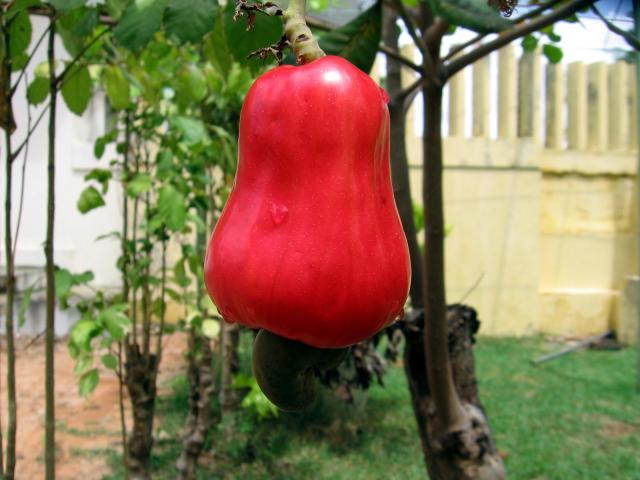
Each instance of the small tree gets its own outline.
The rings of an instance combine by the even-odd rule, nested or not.
[[[504,467],[492,440],[487,419],[478,397],[471,350],[473,326],[464,321],[464,312],[447,316],[444,268],[443,164],[441,124],[443,88],[451,77],[470,64],[517,39],[528,37],[527,47],[536,46],[535,33],[565,19],[574,18],[576,13],[595,4],[592,0],[555,0],[535,6],[530,12],[510,22],[500,16],[498,9],[510,16],[518,2],[512,1],[463,1],[421,0],[414,2],[392,0],[385,27],[385,52],[388,56],[388,84],[391,96],[390,109],[392,120],[392,164],[396,199],[410,247],[413,267],[411,298],[414,312],[408,317],[422,327],[423,338],[417,336],[414,329],[408,329],[406,334],[405,367],[428,473],[431,479],[492,479],[505,477]],[[415,240],[416,230],[413,219],[406,153],[404,146],[404,115],[414,94],[422,92],[424,133],[422,138],[424,219],[426,231],[426,248],[423,256]],[[396,22],[399,17],[422,56],[423,61],[419,64],[398,54]],[[479,32],[477,37],[445,54],[441,52],[442,37],[455,25]],[[401,89],[399,72],[401,64],[418,73],[418,80],[405,90]],[[552,46],[545,49],[550,61],[558,61],[559,48]],[[486,34],[500,32],[493,40],[483,41]]]

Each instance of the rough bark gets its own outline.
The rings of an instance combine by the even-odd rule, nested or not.
[[[462,398],[459,381],[455,380],[453,372],[462,372],[469,363],[459,366],[453,363],[472,356],[471,341],[459,344],[452,338],[446,315],[445,279],[444,274],[444,240],[443,169],[441,125],[442,109],[442,85],[428,80],[423,87],[424,117],[423,153],[424,163],[423,177],[426,238],[426,247],[424,263],[425,275],[424,299],[425,305],[425,319],[424,338],[427,378],[430,393],[429,397],[420,399],[420,408],[428,407],[422,414],[426,417],[426,429],[429,446],[428,470],[432,480],[503,479],[505,475],[502,461],[492,443],[488,422],[481,407]],[[455,358],[450,352],[465,349],[469,351],[463,354],[458,352]],[[475,382],[474,378],[463,383]],[[473,375],[472,371],[466,373]]]
[[[197,338],[196,333],[192,331],[190,336],[188,362],[188,375],[190,388],[189,399],[189,412],[187,420],[187,431],[183,439],[183,445],[181,454],[176,463],[177,475],[177,480],[192,480],[196,478],[196,472],[199,458],[203,450],[206,437],[212,425],[211,407],[215,389],[214,374],[212,363],[212,352],[210,340],[204,337]]]
[[[411,328],[405,328],[406,347],[404,362],[415,415],[423,449],[423,453],[429,476],[432,480],[492,480],[506,478],[502,461],[492,439],[490,428],[478,395],[472,347],[479,324],[475,310],[465,306],[455,305],[449,307],[447,323],[448,329],[448,344],[453,370],[453,380],[460,399],[467,422],[463,429],[441,434],[437,428],[439,420],[433,396],[430,391],[427,371],[424,367],[426,360],[423,338],[424,317],[421,313],[410,323]]]
[[[133,420],[128,442],[128,455],[126,467],[131,480],[151,480],[151,452],[153,444],[153,425],[157,393],[156,388],[156,381],[158,365],[157,355],[151,354],[147,357],[141,354],[139,344],[126,345],[127,351],[125,369],[126,376],[125,380],[132,406],[132,414]]]
[[[389,106],[391,117],[391,159],[396,200],[408,241],[412,258],[412,288],[410,293],[413,308],[403,326],[405,337],[405,369],[427,470],[432,480],[501,479],[505,475],[501,460],[491,439],[489,427],[477,394],[472,351],[473,335],[477,329],[477,319],[456,308],[447,318],[444,285],[444,226],[442,180],[442,141],[440,127],[442,108],[442,85],[434,78],[429,78],[425,67],[423,93],[425,131],[423,137],[424,173],[424,193],[426,252],[423,261],[417,248],[409,188],[404,129],[404,107],[399,73],[401,64],[387,56],[388,75],[387,84],[392,101]],[[383,37],[387,47],[397,51],[398,35],[395,12],[386,11]],[[432,64],[439,63],[439,40],[431,38],[428,46]],[[425,27],[434,23],[430,13],[425,9],[422,16]],[[428,316],[427,329],[425,333],[423,304]]]

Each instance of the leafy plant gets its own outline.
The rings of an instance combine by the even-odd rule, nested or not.
[[[242,408],[247,411],[260,421],[279,416],[279,411],[275,405],[266,397],[260,388],[255,377],[240,373],[234,377],[233,387],[242,391],[246,392],[240,404]]]

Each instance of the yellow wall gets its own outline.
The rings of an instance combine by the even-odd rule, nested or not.
[[[539,51],[516,58],[513,46],[506,47],[491,59],[485,58],[451,79],[445,93],[445,120],[451,136],[444,139],[444,172],[445,222],[453,228],[446,240],[446,282],[448,302],[457,302],[475,283],[479,283],[465,301],[477,308],[482,322],[481,333],[491,335],[523,335],[537,333],[582,337],[615,328],[626,342],[636,337],[633,286],[628,277],[636,274],[635,175],[637,152],[635,101],[637,91],[631,66],[623,63],[586,65],[580,62],[542,66]],[[415,134],[415,106],[408,111],[406,142],[411,166],[412,193],[416,202],[421,203],[422,169],[421,141]],[[497,89],[491,89],[496,80],[490,66],[497,62]],[[408,85],[414,80],[407,69],[402,82]]]

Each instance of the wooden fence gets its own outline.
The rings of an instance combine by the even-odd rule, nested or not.
[[[446,88],[443,120],[446,222],[453,228],[446,241],[448,300],[458,301],[475,283],[479,283],[467,301],[480,309],[485,334],[525,334],[541,332],[572,336],[584,336],[619,326],[620,296],[628,276],[636,273],[635,171],[637,146],[635,100],[637,93],[633,66],[622,62],[547,64],[538,51],[517,56],[518,47],[507,46],[492,56],[482,59],[453,77]],[[421,202],[422,183],[421,178],[420,101],[410,107],[406,140],[411,168],[412,191],[416,202]],[[403,83],[409,86],[414,80],[414,73],[405,69]],[[402,52],[410,56],[413,50],[407,47]]]
[[[587,64],[583,62],[544,64],[541,52],[536,51],[516,56],[517,47],[509,45],[490,57],[485,57],[454,76],[447,87],[443,132],[450,137],[480,137],[500,139],[533,138],[546,148],[556,150],[574,149],[598,152],[637,150],[635,96],[637,91],[633,65],[624,62]],[[405,84],[410,84],[415,76],[407,68],[403,72]],[[403,54],[414,58],[413,47],[404,47]]]

